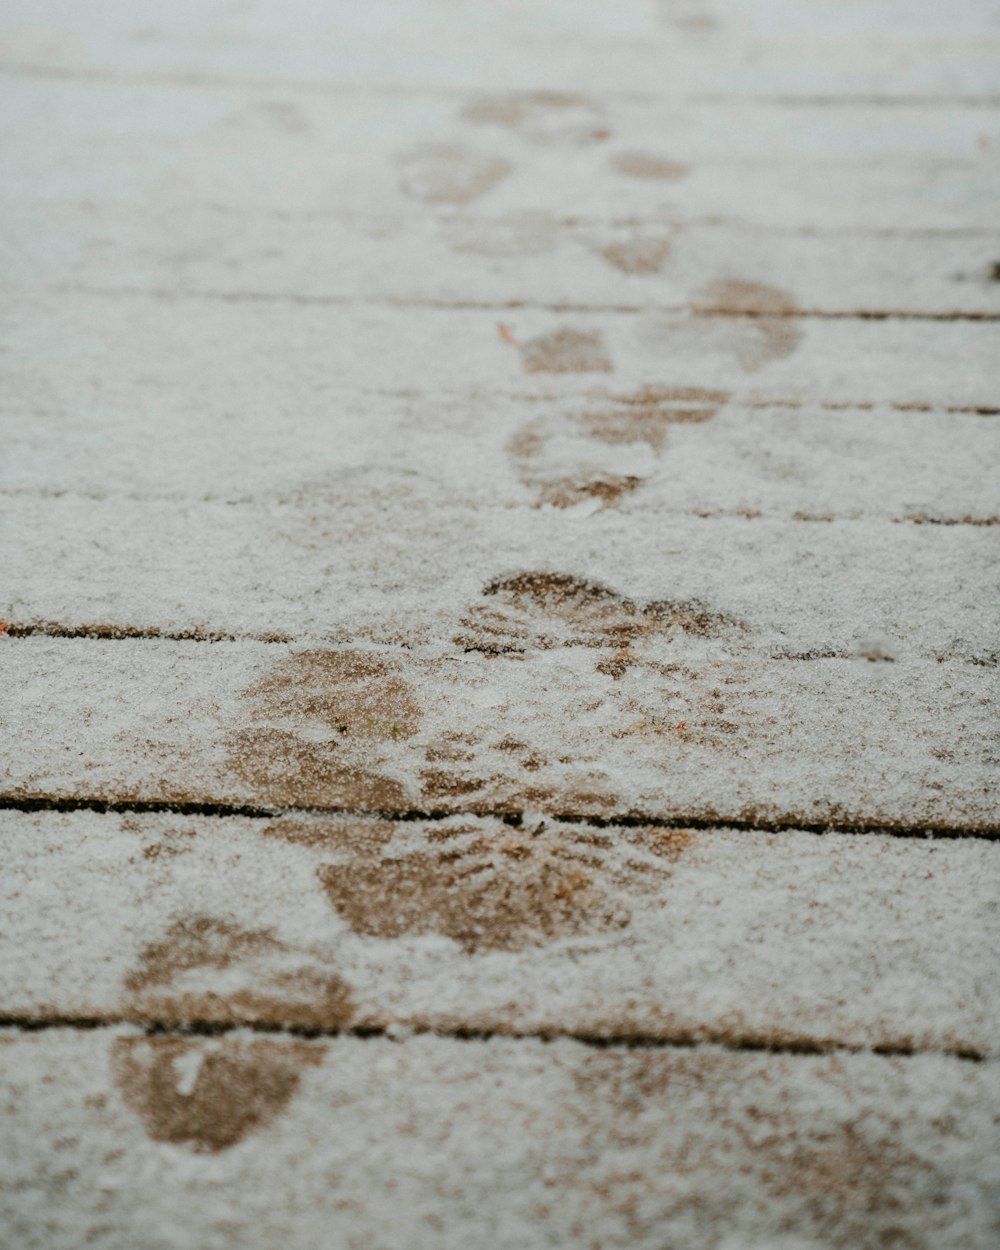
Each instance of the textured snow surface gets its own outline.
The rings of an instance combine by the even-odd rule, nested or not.
[[[10,864],[3,883],[6,929],[0,951],[0,994],[10,1014],[35,1018],[123,1018],[177,1025],[193,1021],[294,1022],[319,1028],[398,1026],[502,1032],[836,1043],[997,1054],[1000,1031],[993,847],[985,842],[715,830],[701,832],[566,824],[535,816],[518,829],[484,818],[388,822],[369,817],[206,818],[80,813],[5,813],[0,828]]]
[[[997,1099],[997,1067],[932,1056],[892,1059],[868,1055],[772,1056],[706,1048],[689,1051],[592,1049],[573,1042],[341,1039],[325,1042],[232,1034],[218,1038],[151,1037],[110,1029],[22,1036],[8,1044],[3,1171],[11,1245],[61,1250],[92,1242],[122,1250],[141,1245],[154,1250],[224,1250],[233,1245],[428,1247],[650,1247],[699,1245],[767,1250],[898,1245],[986,1250],[995,1243],[996,1132],[989,1108]]]
[[[677,819],[995,830],[996,669],[968,663],[873,658],[777,660],[721,655],[679,627],[615,647],[603,631],[644,629],[650,616],[605,606],[584,621],[500,613],[491,596],[481,617],[471,617],[467,640],[484,649],[464,653],[463,637],[443,656],[400,648],[323,648],[261,643],[29,638],[0,644],[0,672],[6,691],[7,797],[245,804],[268,807],[522,812],[527,808],[603,817],[629,813]],[[530,648],[492,655],[496,628],[503,646]]]
[[[490,0],[102,0],[6,0],[0,22],[0,274],[0,1116],[0,1246],[18,1250],[480,1250],[988,1250],[1000,1241],[1000,1074],[997,537],[1000,532],[1000,21],[991,0]]]

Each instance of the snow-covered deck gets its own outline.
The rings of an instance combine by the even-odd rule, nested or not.
[[[1000,14],[988,0],[494,0],[102,0],[6,0],[0,20],[2,118],[0,569],[0,1018],[0,1244],[21,1250],[340,1250],[666,1250],[988,1250],[1000,1225],[1000,964],[997,633],[1000,401]]]

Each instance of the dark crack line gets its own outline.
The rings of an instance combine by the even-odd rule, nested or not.
[[[728,408],[759,410],[815,410],[839,412],[864,413],[888,411],[932,415],[1000,416],[1000,405],[991,403],[944,404],[917,400],[876,401],[861,399],[836,400],[798,399],[735,393],[727,402]],[[618,396],[587,388],[576,393],[548,391],[538,392],[491,387],[490,394],[493,399],[528,404],[564,403],[568,400],[627,402]],[[463,402],[482,398],[482,392],[476,387],[417,392],[411,388],[359,387],[353,392],[359,397],[374,397],[396,400],[432,399]],[[148,498],[168,500],[186,500],[199,497],[174,492],[149,496],[127,492],[101,493],[49,487],[45,488],[1,488],[0,493],[11,496],[33,494],[43,497],[57,497],[68,494],[90,498]],[[65,412],[60,408],[33,409],[30,416],[62,417]],[[204,501],[233,502],[224,496],[207,496]],[[11,410],[9,406],[4,410],[10,415],[22,414],[20,409]]]
[[[103,641],[145,640],[188,641],[207,643],[247,641],[284,644],[297,640],[291,635],[275,632],[263,633],[243,633],[208,630],[197,627],[175,630],[152,627],[98,624],[63,625],[57,622],[7,622],[3,633],[12,638],[46,637],[64,639],[89,639]]]
[[[413,649],[410,643],[393,638],[372,637],[339,639],[307,632],[295,635],[275,633],[232,633],[194,629],[173,631],[159,628],[97,625],[62,625],[56,622],[22,623],[5,622],[0,629],[0,637],[15,639],[46,638],[56,640],[87,640],[103,643],[138,641],[159,641],[204,644],[251,642],[273,645],[316,645],[332,650],[353,650],[360,646],[406,653]],[[894,657],[867,654],[840,649],[814,648],[797,652],[785,650],[771,652],[760,658],[771,662],[837,660],[848,662],[866,661],[894,662]],[[463,645],[462,654],[484,656],[488,658],[530,658],[533,653],[528,647],[498,645]],[[938,662],[990,667],[997,667],[997,653],[962,655],[942,653],[921,653],[921,658]],[[973,526],[996,525],[996,517],[977,521],[960,522]],[[953,522],[923,520],[915,523],[960,524]],[[440,655],[441,660],[455,659],[455,656]]]
[[[643,315],[692,313],[699,318],[846,320],[876,321],[899,320],[930,322],[1000,322],[1000,310],[951,310],[929,311],[898,309],[833,309],[706,306],[691,305],[682,301],[673,304],[603,303],[568,301],[443,299],[431,297],[364,296],[257,291],[252,290],[230,291],[214,289],[173,289],[153,287],[113,287],[71,283],[39,288],[40,293],[48,295],[79,295],[103,298],[130,298],[169,302],[196,301],[236,304],[282,303],[307,307],[379,307],[449,311],[484,312],[536,311],[562,313]]]
[[[830,238],[845,237],[908,239],[995,239],[1000,233],[1000,226],[885,225],[855,224],[842,225],[786,224],[709,214],[671,218],[658,214],[633,214],[622,215],[572,214],[545,215],[546,225],[573,228],[669,227],[679,230],[700,229],[721,230],[786,237]],[[421,211],[411,205],[408,212],[383,210],[378,211],[333,207],[317,209],[289,209],[206,200],[197,203],[197,209],[222,215],[300,223],[333,220],[376,222],[389,225],[428,221],[449,225],[482,226],[524,226],[516,213],[492,214],[441,210]]]
[[[89,1032],[127,1028],[142,1030],[147,1036],[216,1037],[238,1032],[312,1040],[361,1039],[386,1039],[402,1045],[412,1037],[424,1036],[460,1043],[487,1043],[493,1041],[535,1041],[547,1044],[568,1040],[593,1049],[688,1051],[710,1046],[733,1052],[809,1057],[843,1054],[866,1054],[888,1058],[908,1058],[923,1055],[941,1055],[963,1061],[978,1063],[992,1061],[988,1052],[969,1046],[919,1047],[901,1041],[870,1045],[804,1036],[779,1039],[758,1035],[734,1036],[729,1032],[704,1028],[682,1030],[669,1034],[650,1034],[639,1031],[606,1033],[557,1029],[497,1029],[454,1026],[439,1028],[426,1024],[374,1025],[349,1028],[296,1026],[279,1022],[187,1020],[183,1021],[127,1015],[78,1016],[71,1014],[40,1017],[0,1014],[0,1029],[30,1034],[58,1030]]]
[[[156,814],[226,818],[271,819],[290,815],[374,819],[395,822],[440,821],[452,818],[496,819],[517,828],[524,824],[526,812],[514,808],[474,807],[390,810],[327,806],[275,806],[207,800],[202,801],[6,795],[0,794],[0,810],[63,813],[85,810],[101,814]],[[961,839],[1000,840],[1000,826],[976,825],[940,825],[831,820],[804,820],[793,815],[765,818],[696,814],[660,817],[633,811],[608,815],[575,812],[555,811],[541,813],[543,819],[558,823],[591,825],[596,828],[653,828],[706,831],[721,830],[770,833],[803,832],[817,835],[836,834],[884,836],[915,839]]]

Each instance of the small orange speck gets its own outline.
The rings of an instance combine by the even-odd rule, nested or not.
[[[675,729],[679,731],[686,728],[686,721],[680,722],[675,725]]]
[[[0,619],[0,636],[6,635],[9,631],[10,625],[8,621]]]
[[[517,341],[510,327],[503,323],[498,323],[497,328],[498,333],[501,339],[505,342],[512,345],[517,345]]]

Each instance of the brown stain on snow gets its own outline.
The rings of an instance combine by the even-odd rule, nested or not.
[[[393,837],[394,824],[377,818],[336,819],[298,818],[285,816],[272,820],[261,830],[264,837],[282,839],[290,844],[314,849],[340,851],[361,847],[366,853],[379,854]]]
[[[546,649],[561,646],[608,648],[618,651],[651,634],[676,629],[698,637],[718,637],[747,627],[735,618],[696,602],[651,601],[641,605],[603,584],[567,573],[539,570],[493,580],[483,588],[483,598],[489,602],[475,605],[461,622],[465,632],[456,636],[455,643],[469,649],[495,650],[503,648]]]
[[[659,640],[673,636],[732,641],[748,631],[745,621],[695,600],[632,600],[604,584],[566,573],[538,570],[497,579],[483,587],[482,601],[469,609],[454,640],[463,649],[498,656],[565,647],[583,647],[595,650],[595,670],[617,684],[637,669],[644,679],[625,688],[616,713],[615,739],[629,739],[737,753],[743,748],[750,726],[760,721],[752,709],[753,691],[746,688],[741,665],[664,663],[655,660],[649,650]],[[547,810],[599,810],[599,796],[578,797],[571,806],[565,785],[547,790],[543,784],[530,802]],[[477,777],[468,779],[469,794],[487,789],[496,778],[484,777],[481,763]],[[522,801],[529,802],[523,781],[520,788]],[[609,790],[606,778],[599,784]]]
[[[334,806],[359,807],[385,811],[404,810],[409,802],[407,791],[398,781],[382,775],[365,765],[357,765],[335,756],[335,744],[305,742],[297,734],[271,728],[241,730],[229,738],[229,761],[234,770],[249,787],[254,800],[278,806]]]
[[[630,921],[628,894],[646,888],[646,874],[669,875],[669,864],[682,852],[690,835],[677,831],[647,830],[594,831],[585,825],[527,829],[486,822],[473,825],[440,825],[423,833],[400,826],[395,842],[379,857],[357,852],[345,861],[321,866],[317,872],[332,905],[357,933],[386,940],[432,932],[450,938],[470,954],[482,950],[516,950],[564,936],[625,928]]]
[[[680,179],[689,173],[689,167],[681,163],[657,155],[639,151],[629,151],[615,154],[610,158],[612,166],[619,174],[635,179],[659,181],[670,181]]]
[[[315,649],[299,653],[282,662],[262,681],[246,693],[255,701],[261,714],[270,717],[293,716],[321,721],[349,740],[384,742],[413,737],[419,725],[421,713],[399,671],[398,661],[376,653],[364,651]]]
[[[645,477],[635,473],[623,473],[593,467],[593,457],[601,455],[601,448],[644,444],[659,457],[665,446],[670,425],[702,423],[711,419],[728,399],[728,392],[704,388],[645,386],[633,392],[610,397],[579,413],[539,419],[520,429],[509,442],[508,451],[525,485],[536,491],[535,506],[549,505],[564,508],[598,498],[605,506],[612,506],[644,485]],[[577,450],[563,453],[566,463],[561,473],[545,460],[546,447],[561,440]]]
[[[635,475],[594,474],[576,479],[571,477],[545,483],[540,489],[535,506],[550,505],[559,508],[569,508],[590,500],[598,500],[605,506],[611,506],[617,503],[622,497],[632,493],[642,485],[643,479]]]
[[[379,771],[380,746],[411,738],[418,730],[422,714],[395,659],[369,651],[313,649],[287,657],[243,696],[250,704],[252,724],[228,735],[228,764],[258,801],[291,806],[364,806],[380,810],[401,810],[409,804],[404,787]]]
[[[136,967],[125,979],[124,988],[130,1012],[152,1021],[174,1023],[276,1024],[285,1027],[345,1027],[355,1016],[350,987],[312,954],[291,948],[266,929],[248,930],[231,921],[197,914],[176,920],[163,936],[144,947]]]
[[[610,1171],[594,1180],[594,1191],[603,1205],[623,1216],[631,1232],[640,1234],[639,1209],[655,1204],[662,1178],[686,1176],[701,1190],[699,1178],[717,1174],[722,1157],[727,1170],[749,1176],[782,1212],[786,1229],[836,1248],[905,1249],[925,1246],[922,1226],[913,1220],[915,1194],[940,1195],[931,1202],[947,1202],[949,1184],[933,1163],[902,1146],[890,1126],[814,1108],[800,1112],[780,1086],[788,1062],[822,1064],[821,1078],[832,1085],[831,1109],[840,1104],[845,1072],[841,1060],[769,1059],[765,1083],[761,1058],[725,1052],[635,1052],[630,1054],[596,1054],[585,1057],[572,1075],[577,1094],[573,1109],[596,1151],[598,1141],[609,1147],[661,1145],[659,1166],[628,1173]],[[697,1122],[690,1122],[682,1135],[672,1134],[665,1124],[693,1091],[712,1131],[702,1133]],[[778,1045],[784,1040],[779,1030],[771,1040]],[[704,1199],[711,1206],[715,1199],[709,1190]]]
[[[780,289],[764,284],[725,278],[711,283],[703,290],[698,309],[703,312],[738,316],[746,319],[746,324],[739,327],[738,338],[734,337],[734,351],[745,369],[754,370],[770,362],[787,356],[796,350],[801,340],[801,332],[796,315],[799,307],[792,297]]]
[[[530,373],[566,373],[609,372],[613,367],[603,345],[602,337],[598,332],[577,330],[572,328],[562,328],[527,341],[522,346],[522,361],[525,370]]]
[[[324,1048],[306,1041],[228,1037],[217,1039],[158,1036],[117,1038],[110,1054],[113,1079],[127,1107],[138,1116],[151,1140],[185,1147],[199,1153],[221,1153],[265,1127],[286,1109],[299,1088],[302,1072],[323,1062]]]
[[[512,166],[504,159],[471,150],[460,145],[442,144],[423,144],[401,155],[396,162],[401,190],[410,197],[430,203],[466,204],[486,194],[511,173]]]
[[[490,96],[474,101],[463,109],[460,119],[471,124],[495,126],[510,130],[531,143],[578,146],[605,141],[610,138],[610,133],[603,121],[601,112],[586,97],[572,93],[549,91],[536,91]]]
[[[580,423],[591,437],[605,443],[616,444],[644,442],[655,451],[663,450],[668,427],[673,424],[701,423],[711,419],[728,399],[728,392],[703,388],[646,386],[626,395],[615,397],[607,407],[582,414],[579,418]]]
[[[670,252],[670,242],[662,239],[636,237],[631,239],[605,246],[600,249],[600,253],[608,263],[622,272],[631,275],[649,275],[659,273],[662,269]]]

